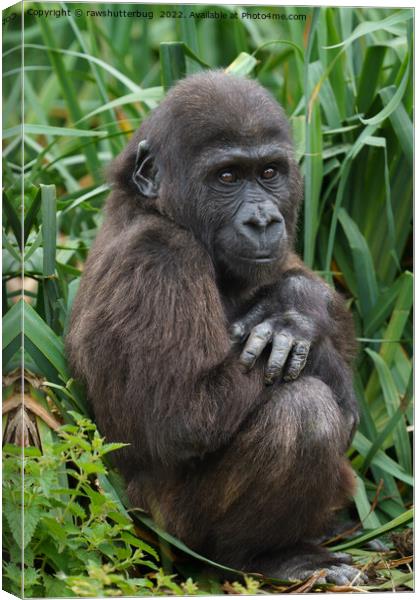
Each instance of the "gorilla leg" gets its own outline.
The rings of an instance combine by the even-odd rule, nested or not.
[[[267,400],[247,421],[230,446],[214,454],[200,463],[169,479],[163,474],[158,484],[156,477],[142,483],[149,508],[163,526],[196,550],[217,561],[241,569],[277,576],[282,575],[280,564],[301,552],[297,544],[321,534],[332,518],[333,511],[343,505],[352,488],[352,474],[343,454],[347,440],[340,411],[329,387],[317,378],[302,377],[296,381],[278,384],[266,390]],[[128,490],[133,501],[138,501],[138,481],[133,481]],[[296,577],[299,570],[294,561],[286,575]],[[305,548],[305,562],[301,565],[304,572],[308,569],[308,548]],[[323,566],[327,557],[323,554],[320,558]]]
[[[211,501],[218,513],[210,536],[214,558],[241,568],[252,569],[255,559],[268,550],[288,548],[302,541],[319,535],[331,519],[334,510],[342,506],[351,490],[353,478],[343,453],[346,442],[343,430],[341,413],[329,388],[317,378],[303,377],[295,382],[279,384],[272,389],[271,396],[259,411],[252,415],[243,431],[224,454],[207,484],[207,490],[214,490]],[[203,549],[210,540],[206,539]]]

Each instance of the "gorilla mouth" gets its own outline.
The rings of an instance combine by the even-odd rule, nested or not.
[[[277,256],[270,253],[259,253],[252,256],[248,255],[249,256],[239,255],[238,258],[246,262],[257,264],[266,264],[271,263],[277,260],[278,258]]]
[[[234,248],[224,248],[223,253],[228,260],[232,261],[236,261],[249,264],[250,265],[267,265],[278,261],[279,257],[278,248],[273,249],[271,250],[267,248],[263,250],[261,249],[249,249],[247,253],[243,253],[244,248],[236,248],[236,252]]]

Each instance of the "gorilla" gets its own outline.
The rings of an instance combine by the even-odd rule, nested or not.
[[[287,119],[275,99],[256,82],[219,71],[208,71],[185,78],[172,88],[160,106],[149,115],[109,170],[113,190],[107,202],[105,219],[88,258],[74,305],[66,343],[73,374],[85,383],[98,427],[108,440],[130,444],[117,452],[116,462],[125,479],[131,504],[146,509],[160,526],[203,555],[231,567],[283,579],[301,579],[323,568],[322,580],[344,585],[363,578],[345,554],[330,553],[316,544],[330,525],[335,511],[344,506],[354,487],[354,476],[345,454],[358,422],[358,411],[352,384],[351,364],[355,348],[352,320],[340,296],[302,263],[294,251],[296,223],[302,196],[302,182],[293,152]]]

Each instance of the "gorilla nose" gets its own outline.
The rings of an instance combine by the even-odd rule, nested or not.
[[[283,232],[284,220],[282,216],[276,208],[273,207],[269,209],[260,208],[254,211],[243,219],[240,227],[244,235],[251,241],[260,247],[267,247],[268,250],[279,241]]]

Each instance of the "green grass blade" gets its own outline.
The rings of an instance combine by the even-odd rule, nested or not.
[[[413,161],[413,138],[414,134],[413,129],[413,124],[403,104],[401,102],[389,117],[394,131],[398,139],[402,149],[411,167]],[[384,105],[384,107],[390,103],[396,92],[395,86],[389,86],[382,89],[379,93]]]
[[[383,109],[373,117],[366,119],[361,118],[361,121],[365,124],[375,125],[379,125],[383,121],[391,116],[400,104],[403,98],[407,85],[409,78],[412,74],[411,61],[409,57],[407,57],[407,63],[405,71],[402,80],[395,93]]]
[[[241,52],[235,60],[226,68],[226,72],[229,73],[240,76],[245,76],[251,73],[257,64],[258,63],[257,59],[253,56],[245,52]]]
[[[59,297],[59,292],[56,279],[56,247],[57,225],[56,198],[55,185],[41,186],[41,201],[42,223],[43,249],[43,283],[44,307],[46,318],[46,322],[54,329],[58,327],[57,318],[57,301]]]
[[[3,190],[3,207],[7,222],[11,229],[15,237],[17,244],[20,249],[22,242],[22,225],[19,217],[12,203],[9,199],[7,194],[5,190]]]
[[[414,485],[413,478],[410,474],[404,472],[398,463],[385,454],[382,450],[379,450],[371,463],[390,475],[412,486]],[[364,457],[366,457],[371,449],[372,443],[358,431],[355,436],[352,443],[353,447]]]
[[[62,57],[60,53],[49,51],[50,60],[54,69],[73,122],[79,121],[83,115],[78,99],[77,92],[72,79],[66,69]],[[54,49],[59,47],[49,23],[48,19],[39,19],[38,23],[47,46]],[[92,175],[96,178],[99,176],[100,164],[97,157],[97,152],[93,146],[86,146],[85,149],[86,158],[91,170]]]
[[[333,46],[329,45],[328,62],[325,66],[331,66],[331,70],[329,74],[329,78],[334,94],[335,99],[341,118],[345,118],[347,110],[346,109],[347,87],[345,79],[346,65],[346,54]],[[334,44],[340,39],[338,19],[339,13],[335,8],[325,7],[327,23],[328,40]]]
[[[404,273],[394,283],[391,287],[381,293],[380,300],[371,310],[367,315],[365,319],[365,328],[364,332],[367,337],[373,336],[378,329],[385,323],[392,311],[398,296],[404,283]]]
[[[370,532],[353,539],[353,540],[331,547],[330,550],[337,551],[341,551],[355,547],[356,547],[366,542],[379,537],[384,534],[397,528],[413,520],[414,514],[413,509],[409,509],[399,516],[388,523],[377,528]]]
[[[38,214],[41,207],[41,189],[38,190],[25,216],[24,223],[24,237],[23,244],[25,245],[33,227]]]
[[[17,264],[21,264],[21,256],[18,249],[10,243],[6,235],[3,230],[2,235],[3,247],[5,248],[11,257],[15,260]]]
[[[101,194],[108,192],[110,188],[108,184],[104,184],[97,187],[83,194],[77,198],[68,206],[62,211],[63,215],[74,209],[82,204],[88,200]]]
[[[389,368],[381,356],[367,347],[365,351],[370,356],[374,363],[378,374],[388,416],[392,419],[401,406],[401,404],[398,391]],[[410,442],[406,427],[405,420],[396,420],[395,427],[393,431],[393,435],[395,443],[395,447],[399,463],[407,473],[411,473],[412,469],[411,450]]]
[[[311,94],[316,82],[316,75],[311,66],[311,53],[315,41],[317,24],[320,16],[320,8],[314,8],[308,44],[305,54],[304,71],[305,88],[304,92],[306,105],[305,152],[304,172],[305,176],[304,185],[305,192],[304,209],[304,221],[305,225],[304,236],[304,261],[311,268],[314,262],[316,233],[318,228],[318,211],[319,197],[322,180],[322,142],[321,119],[318,99],[314,98],[311,103]]]
[[[34,135],[57,136],[64,137],[62,136],[73,137],[99,137],[104,136],[106,132],[71,128],[57,127],[39,124],[24,125],[25,135],[31,134]],[[16,127],[10,128],[3,131],[3,139],[6,139],[21,134],[21,128],[17,125]]]
[[[376,305],[378,297],[378,286],[371,254],[365,239],[362,235],[356,224],[350,217],[344,208],[340,208],[338,214],[338,218],[347,238],[353,259],[354,269],[358,286],[358,299],[360,303],[362,316],[367,315],[372,307]]]
[[[186,73],[186,59],[184,49],[184,44],[179,42],[162,42],[160,45],[160,57],[163,89],[166,91],[171,87],[179,80],[185,77]]]
[[[111,65],[100,59],[85,53],[76,51],[63,49],[57,46],[53,46],[36,44],[25,44],[24,48],[30,49],[32,48],[46,51],[53,55],[60,55],[83,59],[98,65],[126,86],[130,90],[133,92],[138,92],[142,88]],[[74,120],[81,120],[82,115],[80,117]],[[19,45],[16,48],[11,50],[19,49]]]
[[[374,99],[381,74],[381,69],[384,59],[386,51],[386,46],[378,46],[374,45],[367,48],[360,76],[358,82],[356,104],[360,113],[366,114],[370,107]]]
[[[256,50],[253,52],[253,56],[255,56],[263,50],[267,49],[269,46],[276,45],[283,45],[291,47],[294,51],[297,57],[302,64],[304,61],[304,53],[301,46],[297,44],[292,41],[284,39],[279,39],[277,40],[272,40],[264,43],[258,46]]]
[[[365,473],[369,467],[374,457],[377,452],[382,446],[388,437],[392,434],[408,407],[407,402],[408,401],[404,401],[391,417],[383,429],[377,437],[373,439],[372,445],[368,453],[365,457],[360,471]]]
[[[413,304],[413,274],[406,271],[403,275],[403,282],[391,318],[383,336],[384,341],[381,346],[380,354],[388,365],[392,364],[393,359],[396,352],[396,344],[389,341],[400,340],[410,315]],[[368,383],[367,391],[368,395],[370,391],[370,386]]]
[[[81,121],[86,121],[92,117],[114,108],[129,104],[131,105],[138,102],[147,102],[150,106],[152,102],[156,104],[164,97],[164,91],[162,86],[158,86],[150,88],[144,89],[125,95],[107,103],[88,113]]]
[[[369,501],[363,480],[356,474],[357,483],[357,487],[354,499],[360,520],[364,529],[375,529],[381,526],[381,524],[376,514],[373,510]]]
[[[383,30],[386,30],[394,25],[404,22],[413,18],[413,13],[411,9],[409,10],[403,10],[396,12],[382,20],[364,22],[358,25],[351,35],[341,43],[330,46],[327,48],[333,48],[346,47],[361,37]]]
[[[346,189],[348,177],[350,173],[351,163],[357,156],[365,144],[366,140],[373,134],[376,129],[377,125],[368,125],[360,134],[354,143],[351,150],[346,157],[342,164],[338,177],[337,176],[339,182],[328,239],[328,243],[324,268],[326,272],[330,271],[336,234],[339,213],[343,200]],[[332,283],[332,276],[326,278]]]
[[[44,358],[58,373],[65,382],[69,379],[69,374],[64,352],[64,346],[62,341],[29,304],[20,301],[21,310],[23,306],[24,330],[25,336],[38,350]]]
[[[56,191],[54,185],[40,185],[41,193],[42,228],[43,234],[43,273],[44,277],[49,277],[55,275],[56,234],[57,235],[56,200]]]
[[[22,300],[13,305],[3,318],[2,339],[2,346],[3,350],[8,346],[17,338],[22,335],[22,319],[23,315],[22,310]]]

